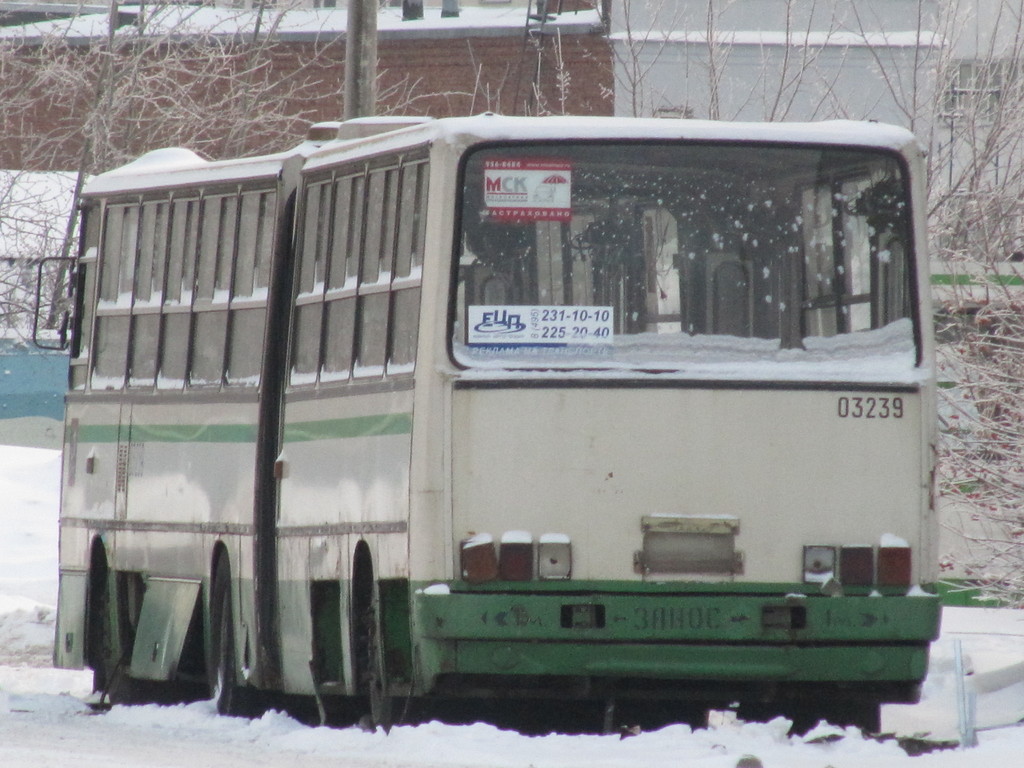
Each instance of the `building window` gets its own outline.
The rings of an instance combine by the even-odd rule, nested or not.
[[[1006,88],[1016,80],[1018,75],[1016,62],[1001,60],[992,61],[962,60],[953,64],[946,96],[945,111],[948,116],[960,116],[970,114],[982,117],[990,117],[995,115],[999,109]]]

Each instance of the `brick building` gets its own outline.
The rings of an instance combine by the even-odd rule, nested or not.
[[[267,152],[293,145],[310,123],[341,118],[347,11],[330,9],[253,10],[175,5],[154,9],[122,6],[113,25],[108,14],[83,15],[0,29],[0,128],[6,140],[0,147],[0,167],[36,170],[73,169],[103,170],[157,146],[186,145],[211,157]],[[403,21],[401,8],[382,8],[378,24],[378,111],[385,114],[445,116],[494,111],[509,114],[612,114],[613,62],[600,0],[565,0],[555,12],[539,17],[526,6],[464,6],[457,17],[443,16],[440,8],[427,7],[422,20]]]

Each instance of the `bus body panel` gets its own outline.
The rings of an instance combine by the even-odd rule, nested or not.
[[[455,389],[453,421],[453,514],[456,537],[488,532],[497,540],[504,531],[524,530],[536,537],[546,533],[568,535],[573,543],[572,579],[638,580],[633,555],[642,545],[642,519],[646,516],[732,517],[738,526],[735,545],[744,555],[743,569],[735,581],[800,582],[803,545],[877,545],[883,533],[905,539],[917,550],[935,532],[923,529],[920,511],[927,498],[928,477],[921,460],[921,398],[916,391],[795,390],[679,387],[638,388],[625,383],[603,387],[535,386]],[[934,580],[933,565],[916,563],[915,582]],[[873,403],[871,418],[863,405],[860,418],[849,415],[850,401]]]
[[[332,396],[330,390],[317,396],[299,391],[286,394],[278,524],[281,553],[279,564],[281,627],[285,691],[310,695],[314,690],[308,658],[313,637],[311,583],[337,583],[341,644],[349,656],[352,556],[357,541],[368,542],[378,578],[407,578],[409,473],[413,394],[411,380],[394,390],[363,394],[348,393]],[[349,666],[332,683],[332,691],[354,694],[353,671]]]

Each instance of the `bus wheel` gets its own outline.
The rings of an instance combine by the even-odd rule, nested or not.
[[[211,653],[208,665],[210,688],[219,715],[244,716],[252,713],[251,693],[238,683],[235,649],[230,576],[226,568],[218,568],[214,577],[211,598]]]
[[[368,717],[370,727],[381,727],[387,732],[393,723],[392,698],[387,695],[387,679],[383,648],[378,587],[375,581],[372,560],[365,542],[360,542],[355,549],[352,586],[351,620],[355,679],[358,693],[366,698],[369,710]]]
[[[136,696],[132,678],[128,674],[129,659],[122,653],[118,628],[118,617],[115,611],[115,599],[112,593],[112,580],[103,546],[97,545],[92,552],[89,576],[89,599],[87,613],[86,663],[93,671],[93,690],[101,695],[101,702],[120,703],[134,703]]]
[[[375,600],[360,614],[360,632],[362,639],[360,645],[364,655],[361,661],[360,677],[361,685],[367,696],[369,709],[369,716],[372,726],[382,728],[388,733],[393,723],[393,697],[386,694],[386,680],[378,609]]]

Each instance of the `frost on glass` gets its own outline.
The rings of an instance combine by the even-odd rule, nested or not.
[[[915,360],[910,281],[911,221],[903,169],[892,154],[863,150],[740,144],[614,144],[528,145],[484,149],[470,155],[464,176],[452,346],[458,363],[475,367],[585,367],[688,370],[695,364],[752,360],[791,364],[844,356],[897,356],[910,368]]]

